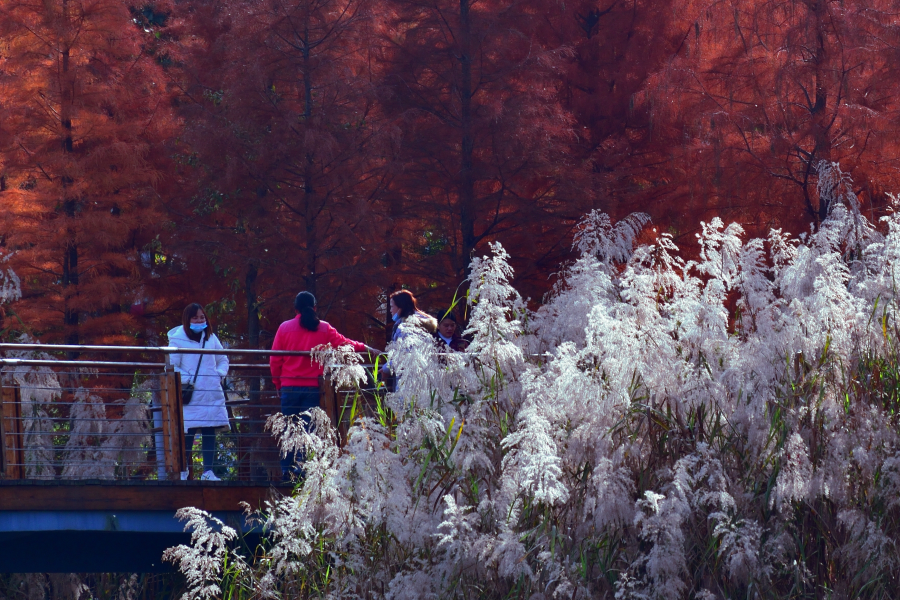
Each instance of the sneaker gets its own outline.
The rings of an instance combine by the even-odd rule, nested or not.
[[[189,471],[183,471],[181,472],[180,473],[180,479],[183,480],[187,480],[189,475]]]
[[[214,473],[212,470],[207,470],[201,475],[200,479],[204,481],[222,481]]]

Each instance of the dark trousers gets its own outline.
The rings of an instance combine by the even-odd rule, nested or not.
[[[202,427],[200,428],[189,428],[185,436],[185,443],[186,459],[189,466],[192,462],[192,452],[196,434],[201,432],[201,440],[202,458],[204,471],[213,469],[215,452],[215,428],[211,427]]]
[[[283,386],[281,390],[281,412],[286,416],[294,416],[319,406],[319,387],[311,387]],[[294,475],[298,476],[303,474],[302,463],[306,460],[302,452],[290,453],[281,459],[282,476]],[[304,423],[309,424],[309,417],[301,417]]]

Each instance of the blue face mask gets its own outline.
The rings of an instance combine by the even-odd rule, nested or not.
[[[191,323],[190,325],[190,329],[195,332],[200,332],[206,329],[207,327],[207,323]]]
[[[392,320],[395,322],[399,320],[400,318],[400,314],[398,313],[392,315]]]

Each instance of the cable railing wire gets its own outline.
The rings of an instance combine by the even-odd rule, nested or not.
[[[166,362],[0,358],[0,386],[2,405],[0,417],[0,478],[57,480],[66,479],[179,479],[183,468],[199,473],[201,437],[197,435],[190,456],[185,454],[178,376]],[[280,411],[280,401],[269,376],[267,363],[239,364],[232,364],[225,395],[230,425],[215,435],[216,473],[226,481],[276,481],[280,479],[280,452],[266,425],[268,418]],[[0,344],[0,350],[19,353],[23,351],[133,353],[169,354],[176,353],[269,356],[273,354],[308,355],[312,353],[232,349],[199,351],[169,347],[133,347],[18,344]],[[323,406],[344,434],[349,423],[350,403],[358,404],[356,414],[370,410],[366,398],[384,392],[372,382],[349,394],[323,386]],[[200,386],[197,393],[221,388]]]
[[[119,346],[34,344],[0,343],[0,351],[33,351],[84,352],[139,353],[156,354],[211,354],[231,356],[236,355],[275,356],[309,356],[314,353],[310,351],[249,349],[231,348],[218,349],[202,348],[188,348],[173,346]],[[364,351],[358,354],[369,354]]]

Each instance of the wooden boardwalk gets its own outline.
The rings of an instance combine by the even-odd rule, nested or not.
[[[241,502],[245,502],[255,509],[273,494],[290,493],[290,486],[265,486],[244,482],[159,481],[138,482],[83,480],[68,481],[0,480],[0,512],[16,511],[91,510],[134,511],[174,511],[183,507],[191,506],[212,512],[242,512]]]
[[[185,452],[180,377],[166,362],[138,362],[134,357],[147,352],[159,356],[175,350],[198,354],[222,352],[232,355],[247,353],[260,358],[270,353],[258,350],[182,350],[170,348],[107,347],[0,344],[0,349],[26,358],[0,358],[0,572],[155,572],[175,570],[160,559],[165,549],[189,542],[190,536],[174,515],[179,508],[197,506],[242,533],[242,542],[252,552],[261,540],[261,530],[246,523],[244,503],[257,510],[268,499],[291,493],[292,487],[281,485],[277,446],[265,426],[266,418],[280,409],[275,390],[259,384],[268,374],[267,364],[232,364],[239,390],[228,395],[232,430],[217,436],[217,454],[227,457],[218,469],[223,481],[183,481],[180,474],[192,464]],[[371,412],[368,399],[336,391],[329,382],[321,380],[321,405],[344,438],[352,413]],[[72,350],[102,353],[104,360],[58,360],[34,354],[38,349],[58,356]],[[120,355],[131,360],[108,360]]]
[[[272,487],[239,482],[150,481],[146,482],[103,481],[47,481],[9,480],[0,482],[0,572],[161,572],[174,570],[172,565],[160,561],[165,548],[188,543],[191,536],[183,531],[184,525],[174,517],[179,508],[192,506],[203,509],[240,532],[249,548],[255,548],[261,537],[260,529],[247,526],[242,502],[258,509],[267,499],[292,492],[290,487]]]

